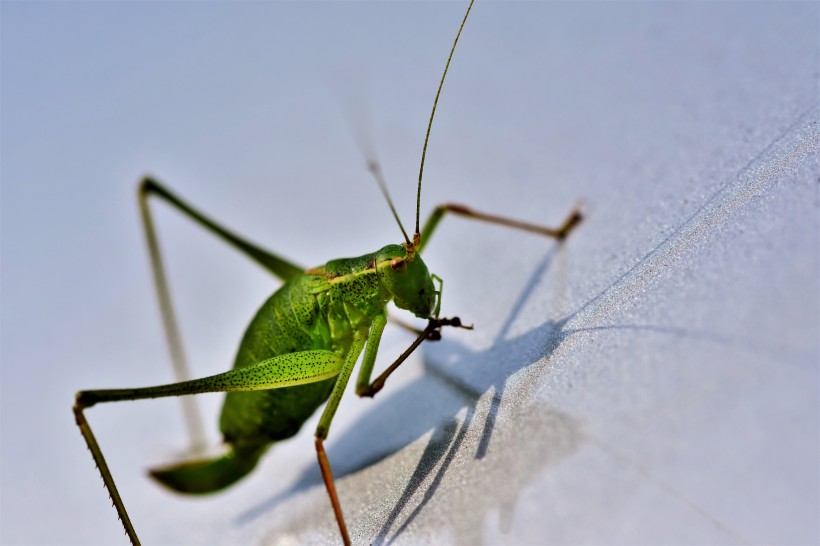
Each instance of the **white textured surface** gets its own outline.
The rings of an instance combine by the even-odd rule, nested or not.
[[[564,245],[448,217],[428,250],[427,264],[445,279],[445,312],[477,324],[475,332],[451,331],[407,362],[375,400],[344,399],[328,445],[348,523],[356,543],[820,543],[820,375],[820,151],[818,85],[820,8],[816,2],[694,3],[477,3],[443,93],[427,163],[423,210],[444,199],[548,224],[558,222],[580,196],[589,217]],[[416,166],[435,85],[464,5],[458,4],[291,3],[201,4],[2,3],[2,462],[0,540],[3,544],[106,544],[126,542],[70,414],[73,392],[81,388],[136,386],[170,380],[133,198],[134,184],[143,172],[153,172],[194,203],[241,232],[306,265],[369,251],[398,238],[385,207],[367,175],[341,112],[348,111],[355,132],[371,135],[404,218],[410,223]],[[170,460],[185,444],[176,400],[102,406],[88,412],[144,544],[332,543],[338,537],[312,450],[312,420],[294,440],[277,446],[249,478],[225,494],[193,500],[165,493],[143,476],[145,467]],[[249,316],[275,284],[229,251],[163,210],[158,219],[191,359],[201,375],[225,369]],[[402,332],[388,331],[381,347],[384,365],[410,341]],[[218,411],[219,397],[204,398],[209,413]]]

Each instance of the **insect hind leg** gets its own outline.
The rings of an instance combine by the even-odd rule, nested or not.
[[[139,546],[140,542],[117,489],[105,459],[88,422],[85,417],[83,410],[87,407],[79,398],[73,407],[75,420],[88,447],[93,457],[120,520],[128,537],[134,546]]]
[[[185,353],[179,328],[171,297],[156,230],[153,219],[150,205],[151,198],[159,199],[179,212],[207,231],[216,236],[282,280],[287,280],[300,274],[303,268],[254,244],[224,227],[193,207],[153,178],[145,176],[138,186],[138,199],[140,214],[148,248],[153,278],[176,381],[186,381],[192,377]],[[196,454],[202,453],[206,449],[206,440],[202,418],[195,400],[185,396],[181,401],[184,416],[190,439],[190,451]]]

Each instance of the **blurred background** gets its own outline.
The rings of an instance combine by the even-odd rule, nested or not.
[[[443,91],[428,151],[421,214],[444,200],[544,224],[558,224],[580,199],[587,219],[564,244],[459,219],[445,219],[424,260],[445,280],[443,313],[476,325],[475,331],[446,331],[444,341],[424,347],[397,372],[375,400],[344,398],[327,446],[349,527],[355,543],[817,543],[820,539],[820,395],[820,185],[818,85],[820,8],[817,2],[478,2],[470,16]],[[4,544],[127,544],[69,408],[79,389],[140,386],[172,381],[137,210],[136,183],[148,172],[224,224],[306,267],[400,242],[400,234],[366,169],[360,148],[376,151],[405,224],[412,224],[419,157],[434,93],[465,2],[64,2],[3,2],[0,7],[2,38],[2,311],[0,541]],[[273,449],[251,476],[224,494],[192,499],[165,492],[144,476],[147,468],[176,460],[187,447],[178,399],[103,405],[86,412],[144,544],[325,544],[339,539],[312,449],[316,416],[296,438]],[[242,257],[160,204],[156,219],[189,358],[197,376],[227,370],[249,318],[279,283]],[[389,327],[381,346],[379,368],[390,363],[412,340]],[[199,396],[214,446],[220,395]]]

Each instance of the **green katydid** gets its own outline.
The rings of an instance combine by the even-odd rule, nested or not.
[[[166,486],[183,493],[202,494],[224,489],[250,472],[270,445],[295,435],[307,419],[327,400],[315,433],[315,447],[322,475],[344,544],[351,544],[323,444],[356,362],[364,354],[356,383],[356,395],[373,397],[382,388],[387,378],[423,340],[438,340],[443,326],[464,327],[459,319],[439,317],[443,282],[428,270],[420,255],[446,212],[563,240],[581,220],[581,214],[575,209],[557,229],[474,211],[461,205],[439,205],[419,230],[421,186],[425,156],[436,107],[453,54],[474,1],[471,0],[453,43],[435,97],[422,152],[418,183],[415,231],[411,239],[400,222],[377,163],[368,164],[404,236],[404,241],[358,257],[333,260],[322,266],[306,270],[242,238],[208,218],[153,179],[145,178],[139,186],[139,201],[166,334],[178,377],[187,377],[182,349],[149,206],[149,197],[159,198],[249,257],[285,282],[261,307],[246,329],[231,371],[203,378],[144,388],[78,391],[73,409],[79,427],[97,465],[131,543],[140,542],[83,410],[99,403],[215,392],[227,392],[219,424],[226,448],[224,454],[211,459],[198,459],[151,471],[151,476]],[[407,350],[375,380],[371,379],[379,344],[387,319],[386,304],[392,300],[397,307],[429,321]],[[183,397],[193,444],[199,442],[198,418],[190,397]]]

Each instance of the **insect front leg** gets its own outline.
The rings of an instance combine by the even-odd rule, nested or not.
[[[371,328],[366,348],[361,366],[357,377],[356,392],[357,396],[364,396],[369,387],[370,379],[375,362],[381,337],[387,321],[385,315],[379,315],[374,318]]]
[[[372,397],[383,388],[387,378],[396,370],[423,341],[428,340],[436,341],[441,339],[440,330],[442,326],[450,326],[468,329],[473,329],[472,325],[463,325],[458,317],[448,318],[436,318],[430,319],[426,328],[419,331],[417,337],[409,347],[380,375],[371,383],[370,379],[374,365],[380,337],[386,321],[383,317],[377,317],[372,326],[371,333],[377,332],[379,337],[373,345],[369,341],[357,380],[356,394],[361,397]]]
[[[446,213],[451,213],[469,218],[530,232],[561,240],[565,239],[576,225],[580,223],[583,217],[578,207],[574,208],[561,225],[556,228],[549,227],[500,216],[477,211],[463,205],[452,203],[445,203],[436,207],[425,223],[421,232],[419,252],[423,249]]]

